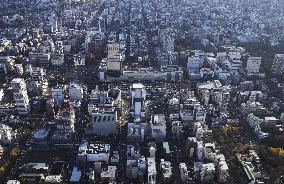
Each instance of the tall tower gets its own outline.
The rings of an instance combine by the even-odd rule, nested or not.
[[[139,118],[145,116],[143,115],[144,109],[144,102],[146,97],[146,93],[144,85],[140,84],[133,84],[132,86],[132,90],[131,94],[132,98],[132,103],[131,107],[134,111],[134,117],[135,117]]]
[[[19,78],[14,78],[11,83],[13,91],[14,97],[16,104],[16,108],[18,113],[24,115],[29,113],[30,111],[30,107],[29,100],[27,92],[26,84],[24,80],[25,79]]]

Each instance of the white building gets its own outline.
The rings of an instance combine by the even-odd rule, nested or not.
[[[4,124],[0,124],[0,138],[1,142],[4,142],[2,143],[7,144],[11,142],[12,138],[12,133],[11,135],[12,128]]]
[[[230,70],[230,71],[232,74],[237,73],[238,73],[239,69],[240,66],[242,62],[241,63],[241,58],[242,56],[240,52],[230,52],[229,55],[229,66],[228,66]]]
[[[16,180],[10,180],[6,183],[9,184],[20,184],[20,181]]]
[[[158,142],[163,142],[164,138],[165,140],[166,134],[166,125],[165,116],[162,114],[157,114],[159,115],[155,115],[151,117],[151,125],[150,123],[152,138],[154,139]]]
[[[1,89],[0,87],[0,103],[3,99],[4,95],[4,89]]]
[[[77,84],[71,84],[69,87],[69,94],[70,100],[71,100],[74,101],[72,100],[82,101],[83,97],[83,89],[81,85]]]
[[[21,114],[28,114],[30,112],[30,108],[29,99],[28,97],[26,84],[24,80],[25,79],[19,78],[14,78],[11,83],[13,91],[14,97],[16,104],[16,108],[18,113]]]
[[[110,145],[108,144],[90,144],[87,142],[86,142],[79,146],[78,160],[85,162],[102,162],[109,163],[110,153]]]
[[[252,56],[248,58],[246,69],[248,75],[259,74],[260,70],[260,68],[262,61],[262,57],[252,57]]]
[[[123,57],[121,52],[119,43],[108,43],[107,48],[108,48],[107,63],[107,69],[110,71],[121,71],[122,67],[122,63]]]
[[[274,74],[276,76],[283,74],[284,70],[284,54],[276,54],[274,58],[273,64],[272,67],[272,74]]]
[[[154,158],[147,158],[147,168],[148,166],[147,175],[147,183],[150,184],[155,184],[156,182],[157,171],[156,170],[156,163]]]

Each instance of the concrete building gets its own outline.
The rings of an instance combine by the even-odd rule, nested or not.
[[[53,87],[51,90],[52,97],[55,101],[56,105],[61,105],[63,104],[65,93],[64,95],[65,87],[63,86],[55,86],[57,87]]]
[[[107,47],[108,51],[107,60],[107,70],[110,71],[121,71],[122,67],[122,65],[123,57],[121,52],[119,43],[108,43]]]
[[[128,126],[127,141],[130,143],[137,143],[144,142],[145,138],[146,138],[147,124],[148,123],[136,122],[128,122]]]
[[[260,118],[256,116],[252,113],[248,114],[248,115],[246,119],[249,124],[249,126],[253,128],[254,129],[255,127],[260,125],[264,122],[263,119]]]
[[[248,58],[247,63],[246,69],[247,73],[248,76],[255,75],[259,74],[260,70],[260,68],[262,61],[262,57],[252,57],[252,56]]]
[[[25,79],[19,78],[14,78],[11,83],[13,91],[15,101],[16,105],[17,112],[20,114],[28,114],[30,111],[29,97],[28,97],[26,84],[24,80]]]
[[[1,103],[4,97],[4,93],[5,95],[4,91],[5,90],[0,88],[0,101]]]
[[[242,56],[240,52],[230,52],[229,55],[229,63],[228,67],[229,67],[231,73],[234,74],[239,72],[239,68],[242,63],[241,58]]]
[[[107,170],[103,170],[101,173],[101,180],[104,181],[109,181],[109,182],[117,180],[116,179],[116,170],[117,170],[116,166],[108,166]]]
[[[256,114],[257,115],[262,115],[268,112],[267,108],[266,108],[259,102],[249,102],[249,101],[246,103],[242,103],[241,106],[241,113],[245,115],[252,113]]]
[[[98,76],[100,81],[103,82],[106,80],[106,75],[107,67],[105,61],[104,62],[102,61],[99,67],[98,72]]]
[[[187,70],[190,78],[194,80],[197,80],[202,78],[202,76],[200,72],[201,69],[203,65],[204,59],[200,57],[196,57],[197,56],[193,57],[189,57],[188,59],[187,66]]]
[[[116,112],[115,108],[105,109],[98,109],[100,108],[96,109],[91,113],[91,121],[89,125],[87,126],[86,131],[87,134],[98,134],[102,135],[107,136],[111,134],[116,134],[118,133],[117,124],[117,110]]]
[[[99,112],[103,114],[106,113],[107,117],[109,114],[113,114],[113,115],[118,112],[119,117],[121,114],[121,91],[117,89],[115,89],[107,91],[100,91],[96,89],[97,90],[92,90],[90,97],[90,102],[88,105],[88,111],[91,116],[93,112]],[[114,121],[118,120],[115,117]]]
[[[64,99],[64,101],[62,105],[60,106],[57,105],[53,107],[53,113],[55,120],[54,119],[56,127],[52,135],[51,139],[53,143],[59,144],[63,143],[63,144],[71,142],[74,136],[75,128],[75,112],[72,104],[68,99]]]
[[[150,184],[155,184],[156,182],[157,173],[156,168],[156,163],[154,158],[147,158],[147,183]]]
[[[144,85],[136,83],[132,85],[131,90],[131,109],[133,112],[133,116],[138,119],[142,117],[145,117],[145,104],[144,104],[146,96],[146,91]]]
[[[121,91],[119,90],[101,91],[97,90],[93,90],[91,96],[91,101],[88,105],[88,111],[91,117],[91,121],[87,124],[87,126],[85,130],[87,135],[88,134],[98,134],[104,136],[108,136],[112,134],[117,134],[118,132],[118,128],[119,118],[121,114],[121,107],[120,109],[121,101]]]
[[[50,53],[33,52],[32,52],[30,52],[29,55],[29,59],[32,63],[33,61],[38,63],[42,65],[48,65],[50,63],[51,55]]]
[[[187,70],[189,71],[193,70],[197,70],[201,69],[203,65],[204,59],[199,57],[188,57],[187,66]]]
[[[126,156],[127,160],[126,165],[126,177],[129,178],[136,179],[139,177],[144,177],[144,175],[146,171],[146,164],[145,157],[141,157],[140,153],[139,146],[135,145],[127,145],[127,151]]]
[[[172,121],[172,134],[179,139],[179,137],[180,139],[183,132],[183,127],[181,121]]]
[[[275,76],[279,76],[283,74],[284,72],[284,54],[276,54],[274,58],[273,64],[272,67],[272,74]]]
[[[20,181],[16,180],[10,180],[6,183],[9,184],[20,184]]]
[[[74,101],[74,100],[78,101],[82,101],[83,97],[83,92],[84,94],[83,87],[81,85],[77,84],[70,84],[69,89],[69,94],[70,100]]]
[[[164,138],[165,140],[166,134],[166,125],[165,116],[162,114],[157,114],[159,115],[155,115],[151,117],[151,123],[150,125],[152,138],[156,141],[159,142],[163,142]]]
[[[110,145],[108,144],[95,144],[86,142],[79,146],[78,160],[85,162],[83,163],[92,162],[102,162],[109,163],[110,153]]]
[[[12,128],[4,124],[0,124],[0,139],[2,143],[7,144],[11,142],[12,138],[12,132],[11,134]]]
[[[64,98],[64,103],[61,108],[58,112],[59,113],[55,114],[55,119],[57,123],[57,128],[61,130],[71,130],[69,131],[74,132],[75,116],[75,112],[73,108],[72,104],[69,100],[65,99]]]
[[[162,173],[162,177],[163,181],[164,182],[166,183],[170,181],[172,173],[171,162],[167,161],[166,161],[163,159],[161,159],[160,165],[160,169]]]
[[[34,79],[30,79],[29,81],[29,79],[26,81],[27,87],[28,92],[34,95],[40,96],[45,95],[49,95],[48,81],[46,79],[40,80]]]
[[[222,154],[220,154],[216,156],[216,162],[214,163],[216,170],[217,178],[219,179],[217,179],[219,183],[225,183],[229,177],[229,168],[226,162],[225,156]]]

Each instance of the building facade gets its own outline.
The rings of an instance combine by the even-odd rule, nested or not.
[[[28,114],[30,111],[29,97],[28,97],[26,84],[24,80],[25,79],[19,78],[14,78],[11,83],[13,91],[15,101],[16,105],[17,112],[20,114]]]

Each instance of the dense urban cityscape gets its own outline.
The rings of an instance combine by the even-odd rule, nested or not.
[[[7,184],[76,184],[103,183],[114,184],[163,183],[188,184],[284,184],[284,0],[1,0],[0,5],[0,183]]]

